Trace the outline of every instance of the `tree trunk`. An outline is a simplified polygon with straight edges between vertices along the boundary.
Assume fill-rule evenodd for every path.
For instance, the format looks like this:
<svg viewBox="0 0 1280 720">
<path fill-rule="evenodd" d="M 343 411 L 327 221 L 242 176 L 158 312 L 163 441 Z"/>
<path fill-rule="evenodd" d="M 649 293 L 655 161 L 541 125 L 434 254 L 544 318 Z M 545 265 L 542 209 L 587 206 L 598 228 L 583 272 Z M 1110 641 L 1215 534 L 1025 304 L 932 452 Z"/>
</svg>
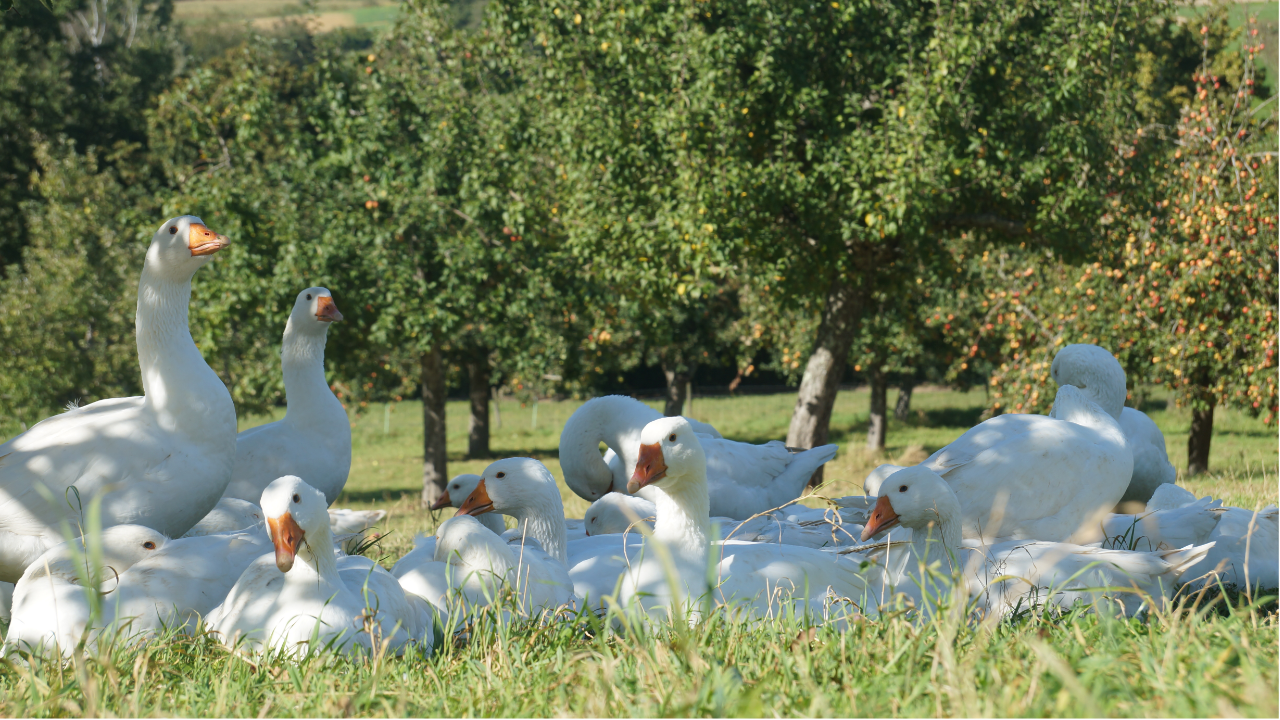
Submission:
<svg viewBox="0 0 1280 720">
<path fill-rule="evenodd" d="M 807 362 L 790 425 L 786 443 L 788 447 L 809 448 L 825 444 L 828 438 L 831 413 L 861 314 L 862 298 L 855 288 L 842 276 L 833 280 L 829 289 L 812 354 Z M 810 484 L 819 484 L 823 475 L 821 467 L 811 478 Z"/>
<path fill-rule="evenodd" d="M 1209 462 L 1215 400 L 1210 396 L 1207 409 L 1200 409 L 1193 407 L 1191 425 L 1188 440 L 1188 463 L 1187 472 L 1189 476 L 1207 472 L 1209 468 Z"/>
<path fill-rule="evenodd" d="M 672 417 L 684 414 L 684 404 L 688 399 L 687 395 L 691 387 L 691 380 L 696 370 L 696 364 L 686 368 L 673 369 L 665 362 L 662 367 L 667 384 L 667 393 L 664 411 L 665 416 Z"/>
<path fill-rule="evenodd" d="M 421 355 L 421 382 L 423 406 L 423 421 L 424 433 L 423 442 L 424 456 L 422 502 L 429 507 L 444 493 L 447 486 L 446 421 L 446 378 L 441 351 L 437 348 Z"/>
<path fill-rule="evenodd" d="M 901 421 L 905 421 L 909 418 L 911 401 L 914 385 L 910 383 L 905 383 L 900 386 L 894 412 L 895 419 Z"/>
<path fill-rule="evenodd" d="M 489 443 L 490 437 L 489 414 L 490 390 L 490 368 L 487 355 L 482 353 L 473 358 L 467 365 L 469 384 L 470 411 L 468 456 L 473 459 L 486 458 L 490 455 Z"/>
<path fill-rule="evenodd" d="M 878 368 L 873 368 L 870 374 L 870 410 L 866 444 L 867 449 L 873 451 L 884 450 L 887 426 L 887 380 L 884 372 Z"/>
</svg>

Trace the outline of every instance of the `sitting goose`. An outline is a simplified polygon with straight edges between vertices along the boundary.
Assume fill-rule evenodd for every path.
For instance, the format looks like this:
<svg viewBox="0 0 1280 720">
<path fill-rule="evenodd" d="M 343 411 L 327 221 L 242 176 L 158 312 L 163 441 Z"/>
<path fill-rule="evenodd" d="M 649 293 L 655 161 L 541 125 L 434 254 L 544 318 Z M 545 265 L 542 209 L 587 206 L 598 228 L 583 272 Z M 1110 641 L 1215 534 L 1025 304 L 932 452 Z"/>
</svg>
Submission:
<svg viewBox="0 0 1280 720">
<path fill-rule="evenodd" d="M 16 582 L 31 562 L 64 539 L 60 528 L 85 522 L 79 512 L 100 497 L 102 525 L 136 524 L 148 526 L 171 538 L 184 534 L 214 507 L 229 482 L 235 455 L 236 413 L 226 386 L 207 364 L 192 339 L 187 321 L 193 274 L 229 242 L 211 231 L 197 217 L 183 216 L 164 222 L 151 239 L 139 281 L 136 323 L 137 346 L 144 396 L 103 400 L 48 418 L 0 446 L 0 581 Z M 69 502 L 74 486 L 78 502 Z"/>
<path fill-rule="evenodd" d="M 1162 604 L 1187 569 L 1197 564 L 1213 544 L 1150 552 L 1110 550 L 1059 542 L 1011 541 L 984 546 L 964 545 L 961 540 L 962 505 L 953 486 L 923 465 L 896 472 L 884 486 L 863 535 L 863 540 L 898 525 L 911 529 L 911 544 L 917 563 L 907 563 L 908 572 L 921 564 L 940 568 L 944 577 L 958 571 L 967 586 L 967 593 L 977 596 L 988 617 L 1002 617 L 1019 607 L 1050 603 L 1069 608 L 1077 599 L 1089 603 L 1114 603 L 1129 617 L 1150 606 L 1152 600 Z M 901 590 L 911 583 L 898 583 Z"/>
<path fill-rule="evenodd" d="M 1108 351 L 1096 345 L 1086 344 L 1072 344 L 1062 348 L 1055 356 L 1049 373 L 1058 385 L 1072 385 L 1084 391 L 1100 406 L 1118 422 L 1127 440 L 1128 447 L 1135 457 L 1129 486 L 1121 501 L 1147 502 L 1161 484 L 1175 483 L 1177 474 L 1168 457 L 1164 436 L 1158 427 L 1145 413 L 1133 408 L 1123 406 L 1127 396 L 1125 372 L 1117 359 Z"/>
<path fill-rule="evenodd" d="M 1004 537 L 1053 541 L 1093 542 L 1101 539 L 1102 520 L 1113 509 L 1128 487 L 1133 462 L 1122 432 L 1115 420 L 1078 388 L 1066 384 L 1058 389 L 1051 415 L 1007 414 L 984 421 L 916 466 L 929 469 L 951 484 L 962 507 L 961 529 L 963 537 L 992 539 Z M 890 474 L 876 469 L 863 487 L 867 495 L 882 495 L 880 488 L 891 484 L 902 469 Z"/>
<path fill-rule="evenodd" d="M 260 498 L 266 486 L 279 477 L 290 475 L 301 477 L 324 494 L 329 505 L 336 501 L 349 475 L 351 460 L 351 426 L 345 410 L 328 385 L 324 370 L 324 353 L 329 326 L 343 319 L 329 290 L 322 287 L 310 287 L 298 294 L 284 330 L 281 358 L 287 405 L 286 415 L 281 420 L 245 430 L 237 435 L 235 466 L 224 496 L 254 502 Z"/>
<path fill-rule="evenodd" d="M 415 596 L 407 596 L 396 581 L 372 583 L 341 573 L 330 528 L 325 496 L 296 476 L 285 476 L 274 481 L 264 490 L 261 501 L 275 552 L 257 558 L 240 576 L 224 601 L 208 617 L 207 624 L 230 648 L 243 644 L 253 652 L 275 647 L 295 656 L 328 647 L 347 654 L 370 650 L 377 643 L 386 642 L 397 655 L 416 644 L 429 653 L 433 629 L 429 604 Z M 364 575 L 366 570 L 357 567 L 357 575 Z"/>
<path fill-rule="evenodd" d="M 723 439 L 708 426 L 686 419 L 704 449 L 711 497 L 711 514 L 741 520 L 785 505 L 798 498 L 817 469 L 836 456 L 837 445 L 826 445 L 809 450 L 792 450 L 779 441 L 756 445 Z M 640 434 L 647 424 L 663 416 L 637 399 L 621 396 L 606 396 L 588 401 L 574 413 L 566 423 L 560 438 L 559 456 L 566 484 L 581 497 L 592 503 L 610 491 L 624 493 L 638 460 Z M 621 462 L 611 468 L 598 450 L 602 441 L 619 456 Z"/>
<path fill-rule="evenodd" d="M 11 621 L 0 658 L 17 653 L 28 653 L 38 656 L 69 657 L 81 641 L 94 642 L 107 616 L 101 609 L 95 618 L 94 605 L 111 596 L 118 588 L 118 579 L 132 567 L 162 549 L 166 543 L 164 536 L 150 528 L 125 524 L 106 528 L 93 539 L 80 538 L 54 546 L 29 565 L 14 589 Z"/>
</svg>

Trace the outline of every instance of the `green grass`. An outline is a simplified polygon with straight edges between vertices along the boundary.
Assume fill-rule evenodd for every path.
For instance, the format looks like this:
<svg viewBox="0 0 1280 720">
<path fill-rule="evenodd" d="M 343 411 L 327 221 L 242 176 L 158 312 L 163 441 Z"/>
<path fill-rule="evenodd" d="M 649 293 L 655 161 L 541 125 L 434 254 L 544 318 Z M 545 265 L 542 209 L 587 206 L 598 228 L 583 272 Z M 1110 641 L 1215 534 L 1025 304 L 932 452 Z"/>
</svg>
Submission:
<svg viewBox="0 0 1280 720">
<path fill-rule="evenodd" d="M 1237 597 L 1234 610 L 1221 601 L 1210 612 L 1157 614 L 1145 622 L 1108 620 L 1092 615 L 1025 619 L 992 627 L 970 626 L 945 618 L 920 626 L 898 617 L 860 623 L 843 633 L 789 619 L 751 627 L 710 620 L 689 630 L 625 636 L 589 631 L 580 625 L 482 627 L 464 644 L 443 643 L 432 658 L 393 658 L 361 663 L 319 656 L 300 663 L 274 660 L 251 663 L 228 653 L 208 638 L 176 638 L 76 659 L 70 666 L 0 667 L 0 716 L 164 715 L 273 717 L 316 716 L 710 716 L 714 715 L 887 716 L 1277 716 L 1277 619 L 1272 601 L 1265 612 Z M 404 553 L 414 532 L 430 531 L 441 518 L 420 510 L 421 420 L 419 403 L 367 406 L 354 420 L 352 473 L 339 505 L 387 508 L 392 512 L 382 546 L 388 561 Z M 883 455 L 862 452 L 867 392 L 842 392 L 833 416 L 833 438 L 843 449 L 829 468 L 830 494 L 857 493 L 867 470 L 887 458 L 915 462 L 977 422 L 984 396 L 923 388 L 915 395 L 911 422 L 890 424 L 889 446 Z M 1199 494 L 1214 493 L 1239 506 L 1276 501 L 1277 447 L 1273 430 L 1228 410 L 1217 417 L 1212 473 L 1187 483 Z M 538 456 L 559 477 L 556 450 L 560 428 L 579 402 L 540 402 L 537 428 L 532 428 L 532 408 L 504 400 L 491 443 L 496 455 Z M 785 435 L 793 395 L 696 399 L 692 414 L 740 440 L 761 441 Z M 465 459 L 465 404 L 448 404 L 450 473 L 480 470 L 487 461 Z M 1186 411 L 1148 408 L 1166 434 L 1175 463 L 1185 463 Z M 579 517 L 586 504 L 570 496 L 568 510 Z M 242 428 L 272 419 L 251 417 Z"/>
</svg>

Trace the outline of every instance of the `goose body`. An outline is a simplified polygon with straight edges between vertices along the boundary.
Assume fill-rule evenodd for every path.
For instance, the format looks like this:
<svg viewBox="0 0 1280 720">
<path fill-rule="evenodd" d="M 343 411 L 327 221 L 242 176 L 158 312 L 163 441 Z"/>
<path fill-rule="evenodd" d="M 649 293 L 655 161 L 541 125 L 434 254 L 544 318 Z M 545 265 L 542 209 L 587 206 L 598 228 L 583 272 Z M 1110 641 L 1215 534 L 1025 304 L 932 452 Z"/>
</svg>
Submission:
<svg viewBox="0 0 1280 720">
<path fill-rule="evenodd" d="M 1018 414 L 997 416 L 977 425 L 918 465 L 937 474 L 950 484 L 962 506 L 962 537 L 991 539 L 1003 537 L 1052 541 L 1092 542 L 1100 539 L 1102 520 L 1123 496 L 1132 472 L 1132 456 L 1117 422 L 1080 390 L 1069 385 L 1060 387 L 1050 416 Z M 876 470 L 863 490 L 869 495 L 879 495 L 902 470 L 889 474 Z"/>
<path fill-rule="evenodd" d="M 228 484 L 235 455 L 235 410 L 225 385 L 205 362 L 187 327 L 192 275 L 228 242 L 208 230 L 198 218 L 186 216 L 168 221 L 153 235 L 139 281 L 136 332 L 144 396 L 103 400 L 46 419 L 0 446 L 0 581 L 16 582 L 30 562 L 63 540 L 60 528 L 64 522 L 73 527 L 83 522 L 79 509 L 100 498 L 102 525 L 141 524 L 172 538 L 184 534 L 212 509 Z"/>
<path fill-rule="evenodd" d="M 779 441 L 758 445 L 727 440 L 707 431 L 710 427 L 687 420 L 703 446 L 711 497 L 711 515 L 742 519 L 786 505 L 800 496 L 813 473 L 836 455 L 836 445 L 827 445 L 809 450 L 792 451 Z M 606 396 L 588 401 L 571 416 L 561 435 L 559 455 L 566 482 L 575 493 L 592 503 L 610 491 L 624 493 L 638 458 L 639 437 L 644 427 L 663 415 L 637 400 L 622 396 Z M 617 454 L 621 462 L 611 468 L 600 454 L 598 446 L 602 441 Z"/>
<path fill-rule="evenodd" d="M 193 527 L 185 533 L 183 537 L 196 537 L 233 532 L 250 528 L 265 528 L 263 515 L 261 509 L 256 503 L 238 499 L 223 497 L 211 511 Z"/>
<path fill-rule="evenodd" d="M 988 616 L 1003 617 L 1016 609 L 1048 604 L 1066 607 L 1079 600 L 1120 611 L 1129 616 L 1167 598 L 1182 575 L 1209 551 L 1211 545 L 1191 546 L 1180 549 L 1143 552 L 1104 549 L 1061 542 L 1011 540 L 988 545 L 961 542 L 962 505 L 952 485 L 924 466 L 915 466 L 889 476 L 862 537 L 866 538 L 898 525 L 911 529 L 911 549 L 918 562 L 906 565 L 932 567 L 942 572 L 938 587 L 945 593 L 946 578 L 955 574 L 962 578 L 961 593 L 975 596 Z M 923 593 L 938 576 L 917 572 L 916 583 Z"/>
<path fill-rule="evenodd" d="M 370 584 L 358 578 L 370 574 L 357 567 L 354 580 L 340 571 L 330 528 L 325 495 L 299 478 L 287 475 L 271 483 L 262 493 L 262 505 L 276 552 L 258 557 L 240 576 L 222 604 L 210 614 L 207 624 L 228 646 L 258 652 L 272 647 L 297 656 L 326 648 L 350 654 L 385 645 L 398 655 L 416 645 L 429 652 L 432 630 L 430 606 L 418 597 L 406 597 L 398 582 Z"/>
<path fill-rule="evenodd" d="M 286 392 L 287 413 L 281 420 L 246 430 L 237 436 L 235 462 L 232 478 L 224 497 L 256 502 L 268 484 L 285 475 L 298 476 L 325 495 L 328 505 L 336 501 L 348 477 L 351 460 L 351 429 L 345 410 L 328 385 L 324 370 L 324 353 L 329 325 L 342 319 L 328 288 L 312 287 L 299 293 L 286 324 L 282 341 L 281 362 Z"/>
<path fill-rule="evenodd" d="M 118 578 L 163 547 L 167 541 L 161 534 L 148 528 L 132 525 L 118 525 L 106 529 L 94 540 L 79 539 L 54 546 L 29 565 L 14 589 L 12 615 L 0 657 L 24 652 L 39 656 L 69 656 L 81 641 L 94 642 L 106 616 L 105 612 L 94 619 L 92 603 L 118 591 Z"/>
<path fill-rule="evenodd" d="M 1175 483 L 1177 474 L 1168 457 L 1165 439 L 1157 425 L 1144 413 L 1136 409 L 1124 406 L 1127 394 L 1125 373 L 1118 360 L 1106 349 L 1090 344 L 1071 344 L 1061 349 L 1054 357 L 1050 373 L 1056 384 L 1079 387 L 1119 423 L 1134 459 L 1130 483 L 1121 501 L 1147 502 L 1161 484 Z"/>
</svg>

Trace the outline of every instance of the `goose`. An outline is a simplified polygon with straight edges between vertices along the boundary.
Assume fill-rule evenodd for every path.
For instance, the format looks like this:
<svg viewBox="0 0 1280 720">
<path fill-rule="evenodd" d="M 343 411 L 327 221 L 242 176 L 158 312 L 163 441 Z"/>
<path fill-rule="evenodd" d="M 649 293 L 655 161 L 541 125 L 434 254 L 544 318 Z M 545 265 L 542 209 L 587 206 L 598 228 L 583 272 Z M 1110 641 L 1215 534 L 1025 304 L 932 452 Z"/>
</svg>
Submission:
<svg viewBox="0 0 1280 720">
<path fill-rule="evenodd" d="M 809 450 L 791 450 L 779 441 L 758 445 L 727 440 L 707 432 L 708 426 L 685 419 L 699 437 L 706 460 L 712 514 L 741 520 L 788 504 L 800 496 L 814 472 L 836 455 L 837 445 L 826 445 Z M 590 400 L 577 410 L 566 423 L 560 438 L 559 456 L 566 483 L 580 497 L 593 502 L 609 492 L 625 492 L 638 459 L 638 439 L 645 425 L 663 416 L 638 400 L 623 396 L 607 396 Z M 602 441 L 620 457 L 621 463 L 612 470 L 597 449 Z"/>
<path fill-rule="evenodd" d="M 101 500 L 101 525 L 141 524 L 172 538 L 184 534 L 212 509 L 228 485 L 235 454 L 235 410 L 226 386 L 206 364 L 187 327 L 192 275 L 229 241 L 209 230 L 198 217 L 184 216 L 164 222 L 151 239 L 139 281 L 136 322 L 137 347 L 144 396 L 101 400 L 44 420 L 0 446 L 0 581 L 16 582 L 30 563 L 64 538 L 60 529 L 86 521 L 79 514 L 95 499 Z"/>
<path fill-rule="evenodd" d="M 1132 469 L 1132 456 L 1117 422 L 1080 389 L 1066 384 L 1058 389 L 1050 416 L 1023 414 L 1001 415 L 982 422 L 917 466 L 936 472 L 952 486 L 962 505 L 962 537 L 992 540 L 1003 537 L 1086 543 L 1101 540 L 1101 520 L 1113 509 L 1127 488 Z M 882 495 L 879 490 L 905 469 L 890 474 L 873 472 L 863 487 L 866 495 Z"/>
<path fill-rule="evenodd" d="M 400 582 L 408 591 L 419 595 L 456 620 L 475 608 L 487 606 L 498 600 L 510 588 L 514 603 L 505 608 L 526 617 L 534 617 L 574 603 L 573 589 L 565 565 L 532 543 L 514 548 L 482 526 L 475 517 L 461 513 L 442 524 L 437 532 L 436 556 L 432 562 L 419 564 L 401 577 Z M 462 600 L 461 615 L 454 613 L 459 609 L 450 605 L 456 596 Z"/>
<path fill-rule="evenodd" d="M 103 618 L 126 638 L 151 637 L 163 628 L 176 628 L 191 634 L 201 621 L 223 602 L 241 575 L 256 560 L 273 549 L 266 533 L 254 525 L 239 532 L 222 532 L 170 540 L 161 547 L 120 574 L 116 589 L 103 599 Z"/>
<path fill-rule="evenodd" d="M 634 547 L 621 547 L 580 561 L 569 570 L 579 595 L 593 608 L 614 602 L 623 609 L 638 609 L 655 619 L 683 617 L 705 601 L 728 609 L 736 618 L 766 618 L 789 612 L 826 612 L 833 598 L 853 600 L 865 606 L 866 581 L 858 572 L 859 564 L 812 548 L 728 540 L 713 543 L 706 459 L 699 436 L 685 418 L 675 417 L 651 421 L 641 430 L 637 462 L 628 489 L 633 493 L 645 487 L 652 488 L 657 513 L 653 531 L 636 553 Z"/>
<path fill-rule="evenodd" d="M 783 512 L 762 515 L 743 521 L 720 517 L 711 517 L 714 534 L 721 538 L 812 547 L 834 546 L 856 541 L 862 530 L 861 525 L 844 525 L 841 513 L 813 508 L 802 508 L 785 517 L 779 517 Z M 605 495 L 590 506 L 583 517 L 587 535 L 602 535 L 623 533 L 629 530 L 639 532 L 638 526 L 651 533 L 657 506 L 642 497 L 611 492 Z"/>
<path fill-rule="evenodd" d="M 285 326 L 281 354 L 287 409 L 281 420 L 246 430 L 236 437 L 235 466 L 224 496 L 254 502 L 260 498 L 266 486 L 279 477 L 290 475 L 301 477 L 324 494 L 329 505 L 336 501 L 349 475 L 351 460 L 351 427 L 343 405 L 335 396 L 325 379 L 324 354 L 329 326 L 342 318 L 329 290 L 322 287 L 309 287 L 298 294 Z"/>
<path fill-rule="evenodd" d="M 264 521 L 261 509 L 256 503 L 238 499 L 223 497 L 208 514 L 182 536 L 185 538 L 227 533 L 262 526 Z"/>
<path fill-rule="evenodd" d="M 93 536 L 55 545 L 28 566 L 14 589 L 11 620 L 0 657 L 26 652 L 38 656 L 69 657 L 82 640 L 93 642 L 104 615 L 94 616 L 94 606 L 104 593 L 109 594 L 118 589 L 118 578 L 133 566 L 160 550 L 167 542 L 163 535 L 147 527 L 125 524 L 110 527 Z"/>
<path fill-rule="evenodd" d="M 1071 385 L 1085 391 L 1090 397 L 1119 423 L 1134 458 L 1133 469 L 1129 486 L 1121 501 L 1147 502 L 1160 485 L 1174 483 L 1178 474 L 1168 458 L 1165 439 L 1158 426 L 1145 413 L 1124 405 L 1127 394 L 1124 370 L 1114 355 L 1100 346 L 1088 344 L 1071 344 L 1061 349 L 1055 356 L 1051 366 L 1050 375 L 1058 385 Z"/>
<path fill-rule="evenodd" d="M 206 626 L 219 635 L 226 646 L 256 652 L 277 649 L 291 655 L 303 655 L 311 650 L 332 649 L 347 655 L 385 646 L 399 655 L 414 645 L 429 653 L 433 634 L 430 605 L 415 596 L 407 596 L 397 582 L 356 584 L 340 573 L 329 523 L 326 495 L 295 476 L 284 476 L 270 483 L 262 494 L 261 504 L 275 551 L 258 558 L 244 570 L 223 602 L 208 615 Z"/>
<path fill-rule="evenodd" d="M 330 522 L 330 530 L 342 554 L 353 552 L 365 541 L 367 531 L 386 519 L 388 511 L 380 509 L 376 510 L 359 510 L 330 507 L 328 511 Z"/>
<path fill-rule="evenodd" d="M 966 586 L 961 590 L 977 596 L 979 606 L 989 618 L 1005 617 L 1016 609 L 1047 603 L 1067 608 L 1077 600 L 1092 604 L 1104 600 L 1117 603 L 1128 617 L 1149 606 L 1149 600 L 1164 601 L 1179 579 L 1209 551 L 1211 544 L 1150 552 L 1111 550 L 1068 543 L 1014 540 L 983 546 L 963 545 L 961 535 L 963 516 L 961 501 L 952 485 L 925 466 L 914 466 L 893 474 L 884 485 L 863 535 L 863 540 L 898 525 L 911 529 L 911 549 L 919 565 L 939 567 L 945 577 L 959 572 Z M 921 592 L 929 586 L 925 580 Z"/>
<path fill-rule="evenodd" d="M 1273 589 L 1278 585 L 1280 514 L 1274 504 L 1257 512 L 1239 507 L 1224 507 L 1222 501 L 1209 497 L 1197 499 L 1190 493 L 1174 485 L 1161 484 L 1148 503 L 1148 512 L 1136 514 L 1113 514 L 1104 521 L 1106 546 L 1134 549 L 1165 550 L 1192 544 L 1212 543 L 1213 547 L 1198 563 L 1188 569 L 1185 575 L 1194 587 L 1219 581 L 1230 586 Z"/>
</svg>

